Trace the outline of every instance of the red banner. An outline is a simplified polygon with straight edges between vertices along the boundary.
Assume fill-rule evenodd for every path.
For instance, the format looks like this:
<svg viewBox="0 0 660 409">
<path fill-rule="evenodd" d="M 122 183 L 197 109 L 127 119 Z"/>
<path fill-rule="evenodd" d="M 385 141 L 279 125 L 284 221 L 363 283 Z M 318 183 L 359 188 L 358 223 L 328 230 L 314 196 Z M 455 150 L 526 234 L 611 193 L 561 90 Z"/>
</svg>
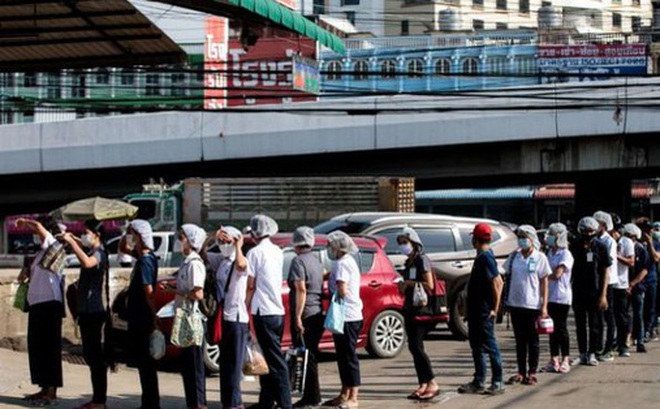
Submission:
<svg viewBox="0 0 660 409">
<path fill-rule="evenodd" d="M 206 32 L 204 48 L 204 67 L 205 71 L 204 92 L 204 110 L 210 110 L 224 109 L 227 105 L 227 77 L 224 72 L 227 68 L 229 29 L 229 20 L 225 18 L 212 16 L 207 18 L 206 23 Z"/>
</svg>

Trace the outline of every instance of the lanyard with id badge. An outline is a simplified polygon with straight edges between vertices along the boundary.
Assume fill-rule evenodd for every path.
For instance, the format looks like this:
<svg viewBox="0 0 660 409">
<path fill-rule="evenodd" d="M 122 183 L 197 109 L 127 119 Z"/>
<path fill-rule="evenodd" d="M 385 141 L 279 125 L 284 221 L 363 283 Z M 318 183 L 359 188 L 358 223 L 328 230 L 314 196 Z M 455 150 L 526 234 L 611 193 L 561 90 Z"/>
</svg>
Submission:
<svg viewBox="0 0 660 409">
<path fill-rule="evenodd" d="M 594 254 L 591 250 L 587 252 L 586 257 L 586 261 L 589 263 L 593 263 L 594 261 Z"/>
<path fill-rule="evenodd" d="M 527 263 L 527 270 L 529 274 L 533 274 L 536 273 L 537 262 L 536 261 L 534 258 L 530 257 L 529 261 Z"/>
</svg>

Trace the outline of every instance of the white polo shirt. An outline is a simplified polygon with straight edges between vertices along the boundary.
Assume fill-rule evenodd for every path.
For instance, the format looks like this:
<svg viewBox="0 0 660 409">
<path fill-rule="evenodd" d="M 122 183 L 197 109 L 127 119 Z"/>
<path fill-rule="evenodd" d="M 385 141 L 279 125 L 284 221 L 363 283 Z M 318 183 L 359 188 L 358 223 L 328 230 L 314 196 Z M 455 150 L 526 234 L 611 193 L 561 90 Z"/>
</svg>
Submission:
<svg viewBox="0 0 660 409">
<path fill-rule="evenodd" d="M 30 305 L 36 305 L 42 303 L 53 301 L 63 302 L 61 283 L 63 278 L 62 272 L 55 273 L 40 266 L 40 262 L 46 251 L 52 244 L 56 243 L 56 239 L 48 232 L 41 245 L 41 250 L 37 255 L 30 268 L 30 276 L 27 299 Z"/>
<path fill-rule="evenodd" d="M 606 245 L 608 249 L 608 253 L 612 261 L 612 265 L 609 270 L 608 277 L 608 285 L 614 285 L 618 283 L 618 261 L 617 257 L 618 253 L 617 244 L 615 240 L 609 235 L 610 234 L 606 232 L 597 239 Z"/>
<path fill-rule="evenodd" d="M 346 254 L 338 260 L 333 261 L 329 281 L 329 289 L 332 294 L 336 293 L 338 288 L 337 281 L 345 282 L 347 286 L 347 291 L 344 298 L 345 304 L 345 322 L 363 321 L 363 317 L 362 313 L 363 305 L 360 295 L 361 277 L 357 263 L 351 255 Z"/>
<path fill-rule="evenodd" d="M 279 247 L 273 244 L 269 238 L 265 238 L 255 247 L 250 250 L 247 254 L 248 263 L 251 268 L 251 273 L 254 277 L 255 281 L 255 290 L 251 306 L 251 314 L 259 316 L 280 316 L 285 315 L 282 299 L 283 267 L 283 252 Z"/>
<path fill-rule="evenodd" d="M 617 264 L 618 280 L 614 287 L 617 289 L 627 290 L 629 283 L 629 266 L 617 260 Z M 625 258 L 629 258 L 635 255 L 634 242 L 629 238 L 624 236 L 620 238 L 617 246 L 618 254 L 619 255 Z"/>
<path fill-rule="evenodd" d="M 552 272 L 546 255 L 538 250 L 534 249 L 528 258 L 524 258 L 520 250 L 516 251 L 512 258 L 507 259 L 504 268 L 507 273 L 509 282 L 509 288 L 508 305 L 512 307 L 539 310 L 542 308 L 542 301 L 540 283 L 542 279 L 548 276 Z"/>
<path fill-rule="evenodd" d="M 224 295 L 223 316 L 223 320 L 230 322 L 249 323 L 249 315 L 246 302 L 248 276 L 253 276 L 248 261 L 248 266 L 245 271 L 241 271 L 234 269 L 227 291 Z M 231 268 L 235 260 L 235 254 L 230 258 L 226 258 L 220 254 L 209 253 L 207 256 L 210 266 L 216 273 L 217 288 L 224 291 Z"/>
<path fill-rule="evenodd" d="M 564 272 L 558 280 L 549 279 L 548 284 L 548 302 L 559 304 L 568 305 L 572 305 L 572 287 L 571 282 L 572 274 L 572 270 L 574 263 L 574 259 L 571 253 L 568 249 L 560 248 L 556 250 L 551 249 L 547 255 L 550 267 L 553 272 L 560 266 L 564 266 Z"/>
<path fill-rule="evenodd" d="M 188 293 L 197 287 L 200 288 L 205 288 L 206 273 L 206 269 L 202 259 L 197 253 L 193 251 L 184 260 L 177 274 L 177 291 Z M 175 309 L 181 306 L 186 297 L 177 294 L 175 301 Z M 194 307 L 196 308 L 198 304 L 198 301 L 194 301 Z"/>
</svg>

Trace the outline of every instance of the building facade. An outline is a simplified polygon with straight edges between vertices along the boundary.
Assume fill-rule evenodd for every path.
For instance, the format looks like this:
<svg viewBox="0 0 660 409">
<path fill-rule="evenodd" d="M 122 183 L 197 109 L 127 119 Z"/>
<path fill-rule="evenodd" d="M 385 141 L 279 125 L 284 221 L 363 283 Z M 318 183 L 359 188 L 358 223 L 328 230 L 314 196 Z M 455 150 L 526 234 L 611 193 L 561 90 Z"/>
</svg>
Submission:
<svg viewBox="0 0 660 409">
<path fill-rule="evenodd" d="M 372 34 L 374 36 L 382 36 L 386 35 L 386 21 L 390 18 L 385 15 L 386 0 L 326 0 L 326 13 L 331 16 L 339 18 L 344 18 L 353 24 L 359 32 Z"/>
</svg>

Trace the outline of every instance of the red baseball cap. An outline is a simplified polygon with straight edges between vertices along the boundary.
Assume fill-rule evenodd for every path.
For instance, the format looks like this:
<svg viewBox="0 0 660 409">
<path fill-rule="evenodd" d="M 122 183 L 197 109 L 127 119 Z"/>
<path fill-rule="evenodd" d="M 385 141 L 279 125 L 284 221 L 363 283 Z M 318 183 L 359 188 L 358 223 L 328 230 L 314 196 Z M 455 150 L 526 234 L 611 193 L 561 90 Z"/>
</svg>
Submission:
<svg viewBox="0 0 660 409">
<path fill-rule="evenodd" d="M 478 223 L 474 228 L 472 234 L 475 238 L 480 239 L 478 240 L 488 241 L 492 240 L 492 229 L 490 225 L 486 223 Z"/>
</svg>

